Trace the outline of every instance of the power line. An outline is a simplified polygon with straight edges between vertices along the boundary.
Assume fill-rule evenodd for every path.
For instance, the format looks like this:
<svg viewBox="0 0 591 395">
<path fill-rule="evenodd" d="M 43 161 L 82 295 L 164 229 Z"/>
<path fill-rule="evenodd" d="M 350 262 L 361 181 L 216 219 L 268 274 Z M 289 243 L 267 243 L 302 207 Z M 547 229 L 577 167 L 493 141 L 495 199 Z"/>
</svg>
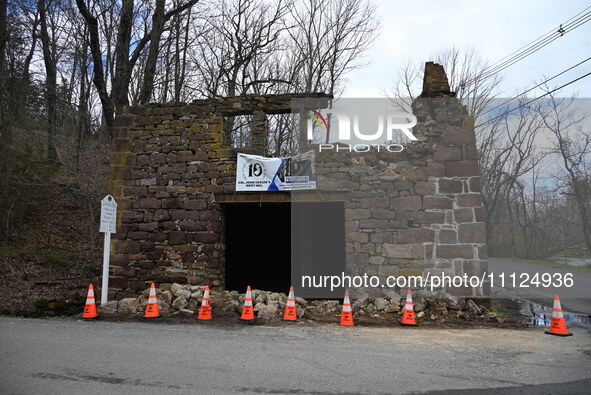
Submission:
<svg viewBox="0 0 591 395">
<path fill-rule="evenodd" d="M 527 48 L 521 51 L 518 50 L 516 55 L 512 56 L 512 54 L 497 62 L 487 69 L 480 78 L 488 78 L 493 75 L 498 73 L 516 63 L 531 55 L 567 33 L 577 28 L 591 20 L 591 10 L 582 16 L 569 23 L 566 22 L 560 25 L 558 29 L 552 31 L 534 41 L 531 45 L 526 46 Z"/>
<path fill-rule="evenodd" d="M 546 37 L 547 36 L 551 35 L 557 31 L 556 29 L 555 29 L 550 30 L 550 31 L 538 38 L 533 40 L 527 44 L 526 44 L 510 54 L 506 56 L 492 65 L 491 64 L 490 68 L 495 67 L 500 63 L 504 61 L 508 58 L 525 48 Z M 588 7 L 566 21 L 562 24 L 566 24 L 568 23 L 579 16 L 581 14 L 590 9 L 591 9 L 591 6 Z"/>
<path fill-rule="evenodd" d="M 577 78 L 550 91 L 545 93 L 537 98 L 532 99 L 525 103 L 516 107 L 506 111 L 490 119 L 475 126 L 477 128 L 492 122 L 497 119 L 514 111 L 520 108 L 528 105 L 535 101 L 540 99 L 548 95 L 561 89 L 578 81 L 591 75 L 591 72 L 588 73 Z"/>
<path fill-rule="evenodd" d="M 526 94 L 535 89 L 550 81 L 583 64 L 591 59 L 591 57 L 589 57 L 578 63 L 559 73 L 531 88 L 500 104 L 484 112 L 480 116 L 488 113 L 521 96 Z"/>
<path fill-rule="evenodd" d="M 467 86 L 479 80 L 485 80 L 513 65 L 531 55 L 552 42 L 588 22 L 591 21 L 591 6 L 589 6 L 568 20 L 552 30 L 527 44 L 503 58 L 484 70 L 482 74 L 478 76 L 463 82 L 462 85 Z"/>
</svg>

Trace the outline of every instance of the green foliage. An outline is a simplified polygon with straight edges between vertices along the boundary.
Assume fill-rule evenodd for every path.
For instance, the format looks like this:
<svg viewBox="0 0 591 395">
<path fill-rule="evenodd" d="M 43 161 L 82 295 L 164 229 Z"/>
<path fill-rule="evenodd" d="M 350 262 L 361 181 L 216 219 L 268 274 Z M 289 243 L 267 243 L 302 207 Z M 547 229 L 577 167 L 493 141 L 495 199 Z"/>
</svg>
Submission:
<svg viewBox="0 0 591 395">
<path fill-rule="evenodd" d="M 507 315 L 507 313 L 494 307 L 491 307 L 489 310 L 489 311 L 498 315 L 505 316 Z"/>
<path fill-rule="evenodd" d="M 14 313 L 12 309 L 8 308 L 3 308 L 5 309 L 0 310 L 0 315 L 7 316 L 12 316 Z"/>
</svg>

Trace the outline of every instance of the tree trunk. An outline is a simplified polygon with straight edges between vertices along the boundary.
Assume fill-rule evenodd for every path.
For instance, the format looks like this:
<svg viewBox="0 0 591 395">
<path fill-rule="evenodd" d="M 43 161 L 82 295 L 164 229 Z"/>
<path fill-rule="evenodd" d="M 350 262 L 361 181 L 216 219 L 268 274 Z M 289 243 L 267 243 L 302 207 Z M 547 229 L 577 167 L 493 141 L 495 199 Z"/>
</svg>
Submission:
<svg viewBox="0 0 591 395">
<path fill-rule="evenodd" d="M 38 9 L 40 20 L 40 36 L 42 44 L 43 58 L 46 74 L 46 95 L 47 117 L 47 124 L 46 126 L 48 135 L 47 146 L 47 157 L 49 161 L 57 161 L 57 154 L 55 142 L 56 124 L 57 81 L 57 76 L 55 55 L 51 50 L 51 45 L 47 23 L 47 12 L 45 0 L 39 0 L 38 5 Z"/>
<path fill-rule="evenodd" d="M 168 93 L 171 77 L 170 78 L 171 70 L 171 65 L 172 63 L 170 59 L 171 55 L 171 49 L 172 41 L 169 37 L 167 45 L 165 61 L 165 70 L 164 83 L 162 88 L 161 101 L 166 102 L 168 101 Z"/>
<path fill-rule="evenodd" d="M 111 96 L 114 107 L 125 105 L 129 105 L 128 97 L 129 89 L 129 85 L 131 78 L 132 65 L 129 57 L 131 37 L 133 22 L 133 16 L 134 0 L 122 0 L 122 4 L 115 49 L 115 73 L 113 77 Z"/>
<path fill-rule="evenodd" d="M 111 134 L 114 122 L 114 107 L 107 91 L 102 58 L 102 54 L 100 46 L 100 38 L 98 26 L 98 21 L 88 10 L 85 4 L 84 0 L 75 0 L 78 8 L 85 20 L 88 28 L 90 39 L 90 46 L 93 62 L 93 81 L 99 95 L 103 111 L 103 116 L 107 127 L 108 135 Z"/>
<path fill-rule="evenodd" d="M 6 44 L 8 40 L 7 27 L 7 0 L 0 0 L 0 140 L 3 132 L 3 117 L 5 102 L 5 79 L 6 73 L 5 58 L 5 54 Z"/>
<path fill-rule="evenodd" d="M 571 182 L 572 182 L 579 213 L 581 220 L 584 240 L 588 251 L 591 252 L 591 228 L 589 218 L 589 214 L 587 208 L 587 197 L 585 193 L 585 188 L 580 187 L 580 182 L 578 178 L 574 172 L 570 171 L 571 178 Z"/>
<path fill-rule="evenodd" d="M 174 90 L 174 98 L 175 102 L 179 102 L 180 100 L 181 83 L 180 76 L 181 73 L 180 68 L 180 28 L 181 16 L 177 15 L 175 18 L 175 42 L 174 71 L 175 69 L 174 76 Z"/>
<path fill-rule="evenodd" d="M 182 59 L 181 72 L 179 78 L 179 85 L 181 89 L 184 84 L 186 72 L 186 67 L 187 61 L 186 63 L 187 56 L 189 37 L 190 25 L 189 21 L 191 20 L 191 9 L 188 10 L 187 21 L 185 31 L 184 43 L 183 48 L 182 54 L 183 58 Z M 176 101 L 180 101 L 180 98 Z"/>
<path fill-rule="evenodd" d="M 5 75 L 6 77 L 5 52 L 6 44 L 8 39 L 7 28 L 7 0 L 0 0 L 0 207 L 5 204 L 9 195 L 9 179 L 8 150 L 10 146 L 10 128 L 4 122 L 4 112 L 6 104 Z M 1 211 L 0 226 L 4 224 L 4 210 Z M 8 231 L 4 236 L 6 241 L 8 238 Z M 0 233 L 0 235 L 5 228 L 3 225 Z"/>
<path fill-rule="evenodd" d="M 85 134 L 90 129 L 90 123 L 88 111 L 88 102 L 89 92 L 86 83 L 87 73 L 88 43 L 86 39 L 84 38 L 80 55 L 80 80 L 79 95 L 77 116 L 76 129 L 76 148 L 74 162 L 74 169 L 77 174 L 78 172 L 80 160 L 80 155 L 82 147 L 82 141 Z M 87 37 L 85 33 L 83 37 Z"/>
<path fill-rule="evenodd" d="M 164 0 L 156 0 L 156 5 L 152 20 L 152 29 L 150 39 L 150 46 L 144 72 L 144 76 L 139 98 L 140 104 L 147 104 L 152 96 L 154 80 L 159 52 L 159 47 L 161 36 L 164 30 L 165 20 L 164 16 L 165 2 Z"/>
<path fill-rule="evenodd" d="M 129 87 L 132 75 L 133 68 L 140 56 L 144 47 L 151 40 L 152 32 L 146 32 L 142 38 L 134 42 L 133 52 L 130 57 L 132 32 L 134 23 L 134 0 L 122 0 L 120 16 L 115 48 L 115 70 L 112 76 L 111 85 L 111 95 L 107 94 L 106 81 L 104 72 L 97 17 L 93 16 L 87 8 L 84 0 L 76 0 L 77 7 L 84 18 L 88 27 L 90 36 L 90 45 L 94 66 L 94 83 L 99 95 L 103 109 L 103 114 L 110 136 L 112 132 L 116 107 L 129 104 Z M 164 23 L 176 14 L 180 13 L 193 6 L 199 0 L 191 0 L 186 3 L 164 14 Z"/>
<path fill-rule="evenodd" d="M 17 93 L 15 113 L 15 118 L 20 119 L 21 111 L 25 109 L 25 101 L 29 93 L 30 85 L 30 65 L 34 56 L 37 43 L 37 36 L 36 32 L 39 21 L 38 20 L 38 15 L 36 15 L 31 29 L 33 33 L 32 36 L 30 49 L 23 63 L 23 69 L 21 79 L 21 88 Z"/>
</svg>

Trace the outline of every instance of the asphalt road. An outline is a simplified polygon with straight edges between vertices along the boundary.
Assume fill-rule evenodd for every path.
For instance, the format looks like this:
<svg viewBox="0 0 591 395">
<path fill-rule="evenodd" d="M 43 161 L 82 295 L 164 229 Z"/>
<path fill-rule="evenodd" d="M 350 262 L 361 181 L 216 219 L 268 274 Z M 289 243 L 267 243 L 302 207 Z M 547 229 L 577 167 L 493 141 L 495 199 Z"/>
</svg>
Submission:
<svg viewBox="0 0 591 395">
<path fill-rule="evenodd" d="M 170 324 L 146 322 L 126 323 L 0 318 L 0 394 L 148 394 L 157 393 L 230 394 L 234 393 L 311 394 L 399 394 L 419 393 L 478 394 L 484 393 L 557 394 L 588 394 L 591 387 L 591 336 L 585 328 L 573 327 L 574 336 L 566 338 L 545 335 L 543 329 L 512 330 L 504 329 L 480 329 L 374 328 L 330 326 L 306 327 L 301 325 L 274 327 L 235 325 Z"/>
<path fill-rule="evenodd" d="M 495 279 L 496 283 L 493 290 L 493 295 L 530 300 L 551 307 L 554 295 L 559 294 L 563 309 L 577 313 L 582 313 L 591 315 L 591 272 L 587 272 L 564 268 L 556 268 L 544 265 L 496 258 L 489 258 L 489 272 L 495 273 Z M 546 273 L 553 274 L 558 273 L 563 276 L 568 273 L 572 273 L 573 281 L 572 287 L 563 286 L 559 288 L 552 287 L 534 286 L 531 284 L 527 287 L 519 285 L 528 285 L 528 282 L 521 284 L 521 281 L 516 282 L 516 287 L 512 286 L 509 275 L 515 272 L 518 279 L 522 273 L 526 273 L 527 277 L 531 278 L 537 273 L 541 274 Z M 499 287 L 498 274 L 505 273 L 506 282 L 504 288 Z"/>
</svg>

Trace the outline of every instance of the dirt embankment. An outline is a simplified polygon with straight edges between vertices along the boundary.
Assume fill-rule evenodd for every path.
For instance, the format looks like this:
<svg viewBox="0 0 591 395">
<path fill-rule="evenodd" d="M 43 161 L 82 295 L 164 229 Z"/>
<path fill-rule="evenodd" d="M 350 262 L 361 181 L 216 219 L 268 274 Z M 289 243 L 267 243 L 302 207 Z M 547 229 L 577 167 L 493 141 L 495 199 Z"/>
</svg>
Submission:
<svg viewBox="0 0 591 395">
<path fill-rule="evenodd" d="M 44 132 L 13 129 L 13 138 L 2 162 L 2 179 L 0 183 L 0 286 L 0 312 L 4 314 L 39 315 L 58 315 L 72 313 L 79 308 L 84 301 L 88 284 L 97 281 L 101 273 L 102 247 L 102 237 L 98 230 L 98 218 L 101 198 L 106 194 L 109 168 L 108 164 L 109 152 L 108 145 L 92 139 L 84 142 L 78 147 L 70 137 L 58 135 L 59 158 L 57 162 L 48 162 L 44 148 L 48 137 Z M 79 149 L 79 163 L 74 165 L 74 149 Z"/>
</svg>

